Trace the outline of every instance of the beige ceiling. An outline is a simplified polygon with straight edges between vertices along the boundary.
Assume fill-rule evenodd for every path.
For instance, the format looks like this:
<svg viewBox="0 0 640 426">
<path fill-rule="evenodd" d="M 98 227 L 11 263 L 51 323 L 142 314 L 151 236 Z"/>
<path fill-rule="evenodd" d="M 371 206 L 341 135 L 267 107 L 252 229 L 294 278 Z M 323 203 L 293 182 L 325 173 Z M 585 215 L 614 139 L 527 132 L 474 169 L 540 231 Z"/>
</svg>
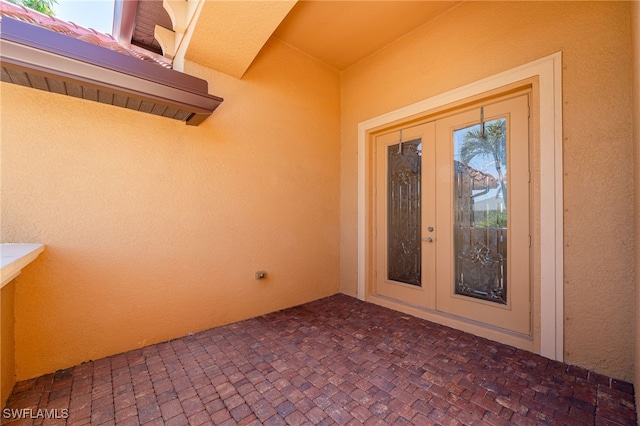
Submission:
<svg viewBox="0 0 640 426">
<path fill-rule="evenodd" d="M 392 0 L 372 1 L 346 0 L 337 1 L 323 0 L 258 0 L 254 1 L 204 1 L 186 53 L 185 58 L 238 78 L 242 77 L 269 38 L 273 36 L 339 70 L 345 69 L 408 33 L 426 24 L 461 1 L 396 1 Z"/>
<path fill-rule="evenodd" d="M 460 3 L 460 1 L 365 1 L 349 0 L 343 1 L 301 0 L 295 5 L 276 30 L 274 36 L 339 70 L 343 70 L 354 64 L 395 40 L 425 24 L 444 12 Z"/>
</svg>

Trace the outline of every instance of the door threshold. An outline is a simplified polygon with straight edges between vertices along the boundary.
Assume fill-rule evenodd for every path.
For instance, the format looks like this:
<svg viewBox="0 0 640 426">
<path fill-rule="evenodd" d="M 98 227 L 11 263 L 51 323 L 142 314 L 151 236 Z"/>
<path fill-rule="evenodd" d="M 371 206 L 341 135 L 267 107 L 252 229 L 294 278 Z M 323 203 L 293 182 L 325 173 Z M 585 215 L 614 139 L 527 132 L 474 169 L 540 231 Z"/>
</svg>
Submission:
<svg viewBox="0 0 640 426">
<path fill-rule="evenodd" d="M 376 294 L 368 294 L 365 300 L 368 302 L 446 326 L 481 337 L 531 352 L 538 353 L 534 340 L 531 336 L 517 333 L 494 326 L 481 323 L 449 314 L 406 303 L 399 300 Z"/>
</svg>

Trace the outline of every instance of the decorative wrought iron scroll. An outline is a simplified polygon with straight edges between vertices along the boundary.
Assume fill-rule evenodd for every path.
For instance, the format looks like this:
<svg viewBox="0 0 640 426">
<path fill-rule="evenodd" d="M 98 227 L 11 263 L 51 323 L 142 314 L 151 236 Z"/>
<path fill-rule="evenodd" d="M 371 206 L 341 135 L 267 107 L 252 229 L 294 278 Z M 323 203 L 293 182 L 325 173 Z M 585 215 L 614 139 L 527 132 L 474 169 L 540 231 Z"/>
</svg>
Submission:
<svg viewBox="0 0 640 426">
<path fill-rule="evenodd" d="M 420 139 L 389 146 L 387 150 L 388 161 L 387 214 L 387 266 L 387 279 L 421 287 L 421 159 L 422 147 Z"/>
</svg>

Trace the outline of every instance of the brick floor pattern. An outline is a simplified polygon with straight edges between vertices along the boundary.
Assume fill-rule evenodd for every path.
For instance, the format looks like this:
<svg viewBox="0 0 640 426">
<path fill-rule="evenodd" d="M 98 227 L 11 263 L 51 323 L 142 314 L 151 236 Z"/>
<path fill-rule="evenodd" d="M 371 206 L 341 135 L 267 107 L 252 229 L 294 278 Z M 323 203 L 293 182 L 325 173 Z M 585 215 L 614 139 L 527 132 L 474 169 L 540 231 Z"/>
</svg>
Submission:
<svg viewBox="0 0 640 426">
<path fill-rule="evenodd" d="M 3 419 L 10 426 L 48 424 L 91 425 L 382 425 L 403 424 L 426 425 L 636 425 L 633 385 L 582 369 L 339 294 L 292 308 L 83 364 L 34 379 L 17 383 L 7 405 L 9 409 L 68 409 L 68 419 Z"/>
</svg>

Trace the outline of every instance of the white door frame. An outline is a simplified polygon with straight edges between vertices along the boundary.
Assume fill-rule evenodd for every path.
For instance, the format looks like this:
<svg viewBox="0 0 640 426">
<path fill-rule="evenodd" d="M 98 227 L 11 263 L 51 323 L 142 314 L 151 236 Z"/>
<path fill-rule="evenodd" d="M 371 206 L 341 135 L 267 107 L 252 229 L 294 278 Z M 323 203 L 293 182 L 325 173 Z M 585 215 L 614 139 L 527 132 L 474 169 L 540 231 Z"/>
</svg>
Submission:
<svg viewBox="0 0 640 426">
<path fill-rule="evenodd" d="M 562 175 L 562 62 L 561 51 L 551 55 L 415 103 L 359 123 L 358 128 L 358 280 L 357 295 L 360 300 L 365 300 L 367 260 L 366 219 L 368 200 L 367 176 L 372 172 L 367 165 L 372 150 L 367 142 L 369 130 L 432 110 L 445 105 L 533 77 L 538 77 L 539 85 L 540 114 L 539 121 L 540 149 L 540 246 L 539 252 L 541 265 L 540 286 L 540 354 L 551 359 L 563 361 L 563 198 Z"/>
</svg>

